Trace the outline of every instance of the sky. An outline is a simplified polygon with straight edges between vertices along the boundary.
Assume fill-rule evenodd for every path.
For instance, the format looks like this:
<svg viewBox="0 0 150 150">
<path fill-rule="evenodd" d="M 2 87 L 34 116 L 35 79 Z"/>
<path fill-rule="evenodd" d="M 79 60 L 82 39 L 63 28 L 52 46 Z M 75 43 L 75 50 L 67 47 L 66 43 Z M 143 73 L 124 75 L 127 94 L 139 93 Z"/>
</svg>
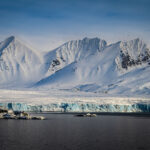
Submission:
<svg viewBox="0 0 150 150">
<path fill-rule="evenodd" d="M 0 0 L 0 41 L 1 41 L 10 36 L 13 35 L 24 41 L 32 47 L 41 51 L 47 51 L 53 49 L 70 40 L 81 39 L 85 37 L 98 37 L 105 40 L 109 43 L 116 42 L 122 40 L 128 40 L 133 39 L 138 37 L 145 41 L 150 46 L 150 0 Z"/>
</svg>

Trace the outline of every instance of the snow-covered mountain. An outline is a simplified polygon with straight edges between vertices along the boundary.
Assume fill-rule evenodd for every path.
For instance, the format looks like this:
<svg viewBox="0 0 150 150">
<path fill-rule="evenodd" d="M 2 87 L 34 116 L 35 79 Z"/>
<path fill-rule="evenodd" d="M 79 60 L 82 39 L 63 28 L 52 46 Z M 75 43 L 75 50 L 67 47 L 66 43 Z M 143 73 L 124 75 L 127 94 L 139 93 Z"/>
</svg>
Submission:
<svg viewBox="0 0 150 150">
<path fill-rule="evenodd" d="M 150 83 L 149 75 L 150 67 L 150 51 L 147 46 L 143 41 L 138 38 L 130 41 L 124 42 L 119 42 L 109 45 L 107 45 L 106 41 L 96 38 L 91 39 L 87 38 L 82 39 L 84 40 L 73 41 L 66 43 L 58 48 L 46 54 L 47 59 L 45 59 L 49 64 L 48 72 L 46 77 L 38 82 L 35 86 L 43 87 L 66 88 L 74 90 L 79 90 L 104 93 L 120 93 L 118 94 L 127 93 L 150 93 L 149 87 Z"/>
<path fill-rule="evenodd" d="M 70 41 L 53 50 L 48 52 L 43 55 L 37 51 L 33 50 L 18 40 L 14 37 L 10 37 L 4 41 L 0 43 L 0 87 L 8 87 L 9 84 L 15 87 L 19 85 L 20 87 L 25 85 L 36 88 L 43 89 L 49 89 L 53 88 L 60 89 L 67 89 L 71 91 L 85 91 L 98 93 L 117 94 L 150 94 L 150 80 L 149 76 L 150 72 L 150 51 L 146 44 L 141 40 L 137 38 L 133 40 L 125 42 L 120 41 L 116 43 L 108 45 L 106 41 L 98 38 L 86 38 L 79 40 Z"/>
<path fill-rule="evenodd" d="M 81 40 L 70 41 L 57 48 L 54 50 L 47 53 L 46 53 L 44 57 L 46 62 L 48 66 L 48 75 L 50 75 L 61 69 L 66 66 L 72 63 L 77 62 L 84 59 L 89 56 L 93 55 L 97 52 L 99 51 L 100 53 L 104 49 L 107 43 L 105 43 L 107 42 L 98 38 L 88 39 L 90 38 L 83 38 L 85 39 Z"/>
<path fill-rule="evenodd" d="M 42 77 L 43 72 L 44 72 L 42 67 L 43 63 L 43 58 L 36 52 L 17 39 L 13 36 L 11 36 L 0 43 L 0 86 L 3 87 L 9 88 L 10 87 L 21 86 L 25 86 L 25 85 L 34 83 Z"/>
</svg>

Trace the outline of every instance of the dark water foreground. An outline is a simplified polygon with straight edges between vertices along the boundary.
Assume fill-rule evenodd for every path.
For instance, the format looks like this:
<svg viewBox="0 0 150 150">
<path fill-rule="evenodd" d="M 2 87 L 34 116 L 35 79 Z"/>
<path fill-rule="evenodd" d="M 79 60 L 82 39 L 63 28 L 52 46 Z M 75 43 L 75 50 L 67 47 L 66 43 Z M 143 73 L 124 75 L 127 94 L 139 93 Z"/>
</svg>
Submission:
<svg viewBox="0 0 150 150">
<path fill-rule="evenodd" d="M 49 119 L 45 120 L 0 120 L 0 150 L 150 150 L 150 117 L 146 115 L 146 116 L 142 115 L 138 116 L 108 115 L 99 115 L 96 117 L 89 118 L 85 117 L 76 117 L 72 114 L 41 114 Z"/>
</svg>

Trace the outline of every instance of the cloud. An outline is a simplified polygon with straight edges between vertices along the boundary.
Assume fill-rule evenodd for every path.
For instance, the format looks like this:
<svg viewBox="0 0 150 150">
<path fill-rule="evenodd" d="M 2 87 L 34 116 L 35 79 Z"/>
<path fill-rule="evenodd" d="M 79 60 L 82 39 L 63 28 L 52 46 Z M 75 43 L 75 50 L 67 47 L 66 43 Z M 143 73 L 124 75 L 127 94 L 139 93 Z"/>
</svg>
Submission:
<svg viewBox="0 0 150 150">
<path fill-rule="evenodd" d="M 150 25 L 150 0 L 54 0 L 5 0 L 1 0 L 0 5 L 0 23 L 1 21 L 0 29 L 0 33 L 4 35 L 13 34 L 18 35 L 22 37 L 33 37 L 33 41 L 38 40 L 37 44 L 40 48 L 39 42 L 39 38 L 42 41 L 49 39 L 53 41 L 63 41 L 71 39 L 87 36 L 93 36 L 101 34 L 108 39 L 110 39 L 109 37 L 116 39 L 113 35 L 119 35 L 116 37 L 128 38 L 127 33 L 136 35 L 138 36 L 140 32 L 142 36 L 146 35 L 150 33 L 150 31 L 144 32 Z M 55 42 L 50 42 L 51 44 L 56 45 Z M 49 48 L 49 45 L 44 47 Z M 40 47 L 43 49 L 44 45 Z"/>
</svg>

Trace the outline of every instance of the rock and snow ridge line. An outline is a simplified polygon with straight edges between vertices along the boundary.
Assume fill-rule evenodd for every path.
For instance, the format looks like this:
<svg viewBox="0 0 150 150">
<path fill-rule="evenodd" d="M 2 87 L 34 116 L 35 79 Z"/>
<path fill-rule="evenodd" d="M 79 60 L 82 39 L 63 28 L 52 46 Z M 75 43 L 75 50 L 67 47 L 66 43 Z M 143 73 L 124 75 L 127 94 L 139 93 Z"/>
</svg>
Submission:
<svg viewBox="0 0 150 150">
<path fill-rule="evenodd" d="M 148 79 L 150 59 L 150 51 L 145 43 L 138 38 L 127 42 L 118 42 L 113 44 L 107 45 L 106 41 L 97 38 L 91 39 L 86 38 L 78 41 L 73 41 L 66 43 L 53 51 L 48 53 L 45 58 L 49 63 L 48 75 L 44 78 L 35 84 L 36 87 L 41 87 L 46 89 L 51 87 L 56 88 L 65 89 L 72 89 L 72 91 L 81 91 L 111 94 L 117 93 L 118 94 L 141 94 L 146 95 L 150 93 L 149 87 L 150 80 Z"/>
<path fill-rule="evenodd" d="M 7 89 L 34 87 L 34 89 L 66 89 L 72 92 L 79 91 L 107 94 L 142 95 L 150 95 L 150 81 L 149 77 L 150 69 L 149 65 L 150 63 L 150 51 L 146 44 L 138 38 L 136 39 L 125 42 L 118 42 L 113 44 L 107 45 L 107 42 L 98 38 L 86 38 L 79 40 L 70 41 L 51 51 L 50 51 L 43 55 L 38 52 L 27 46 L 22 42 L 21 42 L 13 36 L 0 43 L 0 87 Z"/>
</svg>

